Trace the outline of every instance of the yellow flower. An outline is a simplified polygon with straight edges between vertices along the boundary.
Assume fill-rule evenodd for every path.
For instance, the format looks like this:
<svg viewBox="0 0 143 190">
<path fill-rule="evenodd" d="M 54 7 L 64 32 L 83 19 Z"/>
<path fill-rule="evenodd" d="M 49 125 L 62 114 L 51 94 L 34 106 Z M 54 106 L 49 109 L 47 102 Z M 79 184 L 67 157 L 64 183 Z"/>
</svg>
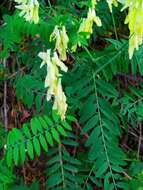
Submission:
<svg viewBox="0 0 143 190">
<path fill-rule="evenodd" d="M 16 6 L 16 8 L 21 10 L 20 16 L 23 16 L 26 20 L 27 21 L 34 22 L 36 25 L 39 21 L 39 14 L 38 16 L 39 8 L 39 4 L 37 0 L 22 0 L 24 1 L 19 0 L 15 0 L 15 3 L 16 1 L 19 5 Z"/>
<path fill-rule="evenodd" d="M 67 72 L 68 69 L 65 65 L 59 58 L 56 52 L 54 52 L 54 54 L 52 58 L 52 63 L 57 66 L 59 66 L 62 71 Z"/>
<path fill-rule="evenodd" d="M 96 23 L 98 25 L 96 26 L 101 26 L 102 25 L 101 22 L 100 18 L 97 16 L 96 17 L 95 9 L 93 8 L 89 8 L 87 19 L 89 19 L 91 21 Z"/>
<path fill-rule="evenodd" d="M 131 0 L 125 0 L 125 4 L 122 10 L 126 8 L 129 8 L 128 14 L 125 20 L 125 24 L 128 24 L 129 26 L 130 33 L 129 46 L 129 58 L 131 59 L 133 55 L 134 51 L 134 49 L 138 50 L 139 46 L 140 45 L 142 44 L 143 32 L 143 23 L 142 25 L 143 17 L 143 0 L 137 0 L 139 1 Z"/>
<path fill-rule="evenodd" d="M 57 90 L 55 95 L 54 106 L 53 104 L 53 109 L 58 111 L 58 113 L 61 117 L 61 119 L 65 119 L 65 114 L 67 110 L 66 96 L 65 95 L 62 89 L 61 80 L 60 78 L 58 81 L 58 85 Z"/>
<path fill-rule="evenodd" d="M 30 9 L 31 9 L 30 13 L 31 17 L 31 21 L 33 21 L 36 25 L 39 21 L 39 4 L 37 0 L 32 0 L 34 1 L 30 1 Z"/>
<path fill-rule="evenodd" d="M 16 8 L 22 11 L 20 13 L 19 15 L 21 16 L 25 16 L 24 17 L 28 22 L 30 19 L 29 20 L 30 16 L 30 9 L 28 5 L 26 4 L 19 4 L 21 5 L 17 5 Z"/>
<path fill-rule="evenodd" d="M 93 24 L 93 21 L 92 21 L 88 19 L 84 19 L 86 18 L 83 19 L 78 32 L 87 32 L 91 34 L 92 34 L 93 30 L 92 28 Z M 90 36 L 91 35 L 87 36 L 90 37 Z"/>
<path fill-rule="evenodd" d="M 95 7 L 97 3 L 97 1 L 95 0 L 91 0 L 91 4 L 92 8 L 96 8 Z"/>
<path fill-rule="evenodd" d="M 79 36 L 81 32 L 85 33 L 83 32 L 87 33 L 86 38 L 87 39 L 89 39 L 91 34 L 93 33 L 93 26 L 94 22 L 97 26 L 101 27 L 99 26 L 102 26 L 101 20 L 100 19 L 96 14 L 95 8 L 98 0 L 91 0 L 91 5 L 88 10 L 87 17 L 88 18 L 83 18 L 78 31 Z M 72 44 L 74 45 L 71 47 L 72 52 L 75 52 L 78 46 L 80 47 L 81 45 L 80 39 L 77 43 L 76 41 L 76 44 Z"/>
<path fill-rule="evenodd" d="M 37 55 L 42 59 L 42 62 L 40 68 L 43 67 L 44 64 L 50 65 L 51 63 L 51 57 L 50 59 L 51 50 L 49 50 L 51 49 L 47 50 L 47 52 L 41 52 Z"/>
<path fill-rule="evenodd" d="M 46 52 L 41 52 L 37 55 L 43 60 L 40 67 L 40 68 L 45 64 L 47 64 L 47 74 L 45 80 L 45 88 L 49 87 L 48 88 L 47 95 L 47 100 L 48 102 L 51 98 L 53 94 L 54 95 L 56 90 L 57 84 L 57 77 L 59 73 L 58 68 L 57 69 L 56 65 L 52 64 L 52 61 L 50 56 L 51 50 L 47 50 L 47 54 Z"/>
<path fill-rule="evenodd" d="M 66 52 L 67 52 L 69 39 L 66 32 L 65 26 L 62 26 L 62 30 L 60 30 L 58 26 L 55 26 L 54 30 L 50 37 L 50 41 L 55 40 L 56 40 L 55 48 L 58 52 L 60 56 L 60 59 L 64 61 L 67 59 Z"/>
<path fill-rule="evenodd" d="M 116 6 L 117 8 L 118 4 L 117 0 L 106 0 L 108 4 L 108 5 L 111 13 L 112 11 L 112 5 Z"/>
<path fill-rule="evenodd" d="M 45 64 L 47 64 L 47 74 L 45 80 L 45 88 L 49 87 L 48 88 L 47 95 L 47 100 L 48 102 L 51 98 L 53 94 L 54 96 L 57 86 L 57 78 L 59 74 L 59 72 L 57 66 L 54 64 L 53 64 L 50 56 L 51 50 L 47 50 L 47 54 L 46 52 L 41 52 L 37 55 L 43 60 L 40 67 L 40 68 Z"/>
<path fill-rule="evenodd" d="M 67 68 L 64 64 L 59 58 L 56 52 L 54 52 L 52 58 L 51 55 L 51 50 L 47 50 L 47 52 L 41 52 L 37 55 L 42 59 L 41 67 L 46 64 L 47 64 L 47 74 L 45 80 L 45 88 L 48 88 L 47 93 L 47 101 L 49 101 L 53 95 L 55 97 L 54 102 L 53 109 L 56 109 L 61 116 L 62 119 L 66 118 L 65 117 L 66 109 L 67 111 L 66 97 L 62 89 L 61 80 L 61 75 L 59 72 L 59 67 L 62 71 L 67 72 Z"/>
<path fill-rule="evenodd" d="M 96 17 L 95 9 L 93 8 L 89 8 L 86 20 L 85 18 L 84 18 L 81 24 L 78 32 L 87 32 L 91 34 L 93 33 L 93 28 L 92 30 L 93 26 L 94 21 L 97 25 L 97 26 L 101 26 L 102 25 L 101 22 L 100 18 L 97 16 Z M 89 35 L 86 37 L 88 38 L 91 36 Z"/>
</svg>

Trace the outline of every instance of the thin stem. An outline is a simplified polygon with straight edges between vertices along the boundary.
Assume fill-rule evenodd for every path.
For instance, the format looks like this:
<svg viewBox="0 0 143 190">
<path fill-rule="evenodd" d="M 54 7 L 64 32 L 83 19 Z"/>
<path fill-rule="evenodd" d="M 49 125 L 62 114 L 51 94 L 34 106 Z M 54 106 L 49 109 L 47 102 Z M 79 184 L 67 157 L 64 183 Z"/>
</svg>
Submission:
<svg viewBox="0 0 143 190">
<path fill-rule="evenodd" d="M 130 108 L 136 105 L 136 104 L 143 100 L 143 97 L 137 100 L 133 103 L 132 103 L 128 109 L 132 109 Z"/>
<path fill-rule="evenodd" d="M 49 7 L 52 8 L 52 6 L 50 0 L 48 0 Z"/>
<path fill-rule="evenodd" d="M 139 135 L 140 133 L 139 137 L 138 148 L 137 157 L 139 160 L 140 155 L 140 151 L 142 140 L 142 127 L 141 123 L 138 124 L 139 128 Z"/>
<path fill-rule="evenodd" d="M 26 172 L 25 165 L 22 167 L 24 180 L 25 185 L 27 185 L 26 174 Z"/>
<path fill-rule="evenodd" d="M 5 131 L 8 131 L 8 123 L 7 110 L 7 82 L 5 79 L 4 84 L 4 94 L 3 101 L 4 115 L 4 123 Z M 6 67 L 6 59 L 3 60 L 4 67 Z"/>
<path fill-rule="evenodd" d="M 127 179 L 132 180 L 132 177 L 130 176 L 125 172 L 123 172 L 125 176 Z"/>
<path fill-rule="evenodd" d="M 114 31 L 116 39 L 117 40 L 118 40 L 118 36 L 117 32 L 116 25 L 113 13 L 112 11 L 111 14 L 113 23 Z"/>
<path fill-rule="evenodd" d="M 50 11 L 54 11 L 54 10 L 51 4 L 50 0 L 48 0 L 49 8 L 52 10 Z"/>
<path fill-rule="evenodd" d="M 89 173 L 83 186 L 83 189 L 85 189 L 85 185 L 87 184 L 88 180 L 92 173 L 95 167 L 95 164 L 94 164 L 89 172 Z"/>
<path fill-rule="evenodd" d="M 61 170 L 62 177 L 63 185 L 63 189 L 65 189 L 66 185 L 65 184 L 64 171 L 63 166 L 62 153 L 61 146 L 63 145 L 59 145 L 59 149 L 58 147 L 60 160 Z"/>
</svg>

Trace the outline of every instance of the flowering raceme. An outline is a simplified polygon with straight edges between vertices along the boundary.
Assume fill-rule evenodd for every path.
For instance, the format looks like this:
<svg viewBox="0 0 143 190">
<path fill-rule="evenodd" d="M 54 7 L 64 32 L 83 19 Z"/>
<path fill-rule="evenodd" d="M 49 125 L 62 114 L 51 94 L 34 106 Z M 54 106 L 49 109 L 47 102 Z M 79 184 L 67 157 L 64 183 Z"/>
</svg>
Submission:
<svg viewBox="0 0 143 190">
<path fill-rule="evenodd" d="M 95 0 L 91 0 L 91 7 L 89 7 L 87 15 L 87 18 L 83 18 L 78 31 L 78 34 L 84 32 L 89 33 L 86 36 L 87 39 L 89 39 L 91 34 L 93 33 L 93 24 L 95 23 L 98 25 L 96 26 L 101 26 L 102 24 L 100 18 L 97 16 L 96 15 L 95 7 L 97 3 L 97 1 Z M 77 48 L 78 45 L 80 47 L 81 46 L 81 42 L 79 40 L 77 43 L 73 45 L 71 49 L 72 49 L 72 52 L 75 52 Z"/>
<path fill-rule="evenodd" d="M 58 111 L 58 113 L 61 117 L 61 119 L 65 119 L 65 114 L 67 109 L 66 98 L 66 97 L 62 89 L 61 80 L 61 78 L 59 78 L 57 88 L 57 90 L 55 94 L 55 99 L 53 107 L 53 109 Z"/>
<path fill-rule="evenodd" d="M 62 89 L 61 80 L 61 75 L 59 72 L 59 67 L 62 71 L 67 72 L 67 68 L 64 64 L 59 58 L 56 52 L 55 51 L 52 57 L 51 56 L 51 50 L 47 50 L 47 52 L 41 52 L 37 55 L 43 60 L 42 62 L 40 67 L 41 67 L 46 64 L 47 64 L 47 75 L 45 81 L 45 85 L 46 89 L 48 86 L 47 95 L 47 101 L 49 101 L 53 95 L 54 97 L 54 102 L 53 109 L 57 110 L 62 119 L 66 118 L 65 117 L 66 109 L 67 111 L 66 97 Z"/>
<path fill-rule="evenodd" d="M 93 28 L 92 30 L 93 26 L 94 21 L 97 25 L 97 26 L 101 26 L 101 21 L 99 17 L 97 15 L 96 17 L 95 9 L 93 8 L 89 8 L 87 17 L 85 20 L 84 18 L 81 24 L 78 32 L 87 32 L 91 34 L 93 33 Z M 88 39 L 90 36 L 89 34 Z"/>
<path fill-rule="evenodd" d="M 55 48 L 58 52 L 60 56 L 60 59 L 64 61 L 67 59 L 66 53 L 67 51 L 69 39 L 67 35 L 65 26 L 62 26 L 62 30 L 58 29 L 61 28 L 56 25 L 53 32 L 50 37 L 50 41 L 55 40 L 56 40 L 56 43 Z"/>
<path fill-rule="evenodd" d="M 39 4 L 37 0 L 15 0 L 16 4 L 17 3 L 19 4 L 15 7 L 20 10 L 21 10 L 20 16 L 23 16 L 26 20 L 27 21 L 34 22 L 36 25 L 39 21 L 39 14 L 38 16 L 39 8 Z"/>
<path fill-rule="evenodd" d="M 142 44 L 143 32 L 143 0 L 125 0 L 124 2 L 124 6 L 122 10 L 126 8 L 129 8 L 129 11 L 127 16 L 124 23 L 129 25 L 130 34 L 129 45 L 129 58 L 131 59 L 133 55 L 134 49 L 138 50 L 139 46 L 140 45 Z"/>
<path fill-rule="evenodd" d="M 100 18 L 97 16 L 96 15 L 95 9 L 96 1 L 94 1 L 92 0 L 92 7 L 90 7 L 88 11 L 87 18 L 85 18 L 83 19 L 78 32 L 86 32 L 92 34 L 93 32 L 93 28 L 92 30 L 93 26 L 94 21 L 97 25 L 97 26 L 101 26 L 102 25 L 101 22 Z M 91 36 L 89 35 L 86 37 L 88 38 Z"/>
</svg>

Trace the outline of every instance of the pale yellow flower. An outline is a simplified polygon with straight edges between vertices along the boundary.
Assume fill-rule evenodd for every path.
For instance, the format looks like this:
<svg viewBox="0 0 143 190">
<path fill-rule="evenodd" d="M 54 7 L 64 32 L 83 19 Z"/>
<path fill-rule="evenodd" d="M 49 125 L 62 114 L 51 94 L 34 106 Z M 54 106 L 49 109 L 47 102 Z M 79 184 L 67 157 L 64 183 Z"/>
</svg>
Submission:
<svg viewBox="0 0 143 190">
<path fill-rule="evenodd" d="M 30 7 L 26 4 L 21 4 L 14 7 L 18 8 L 17 9 L 21 10 L 21 11 L 19 15 L 22 16 L 28 21 L 31 19 L 29 19 L 30 17 Z"/>
<path fill-rule="evenodd" d="M 87 16 L 88 17 L 83 19 L 78 32 L 87 32 L 91 34 L 93 33 L 93 28 L 92 30 L 93 26 L 94 21 L 97 25 L 97 26 L 101 26 L 102 24 L 100 19 L 97 15 L 96 17 L 95 9 L 93 8 L 89 8 Z M 87 36 L 87 38 L 91 37 L 89 36 L 91 35 Z"/>
<path fill-rule="evenodd" d="M 34 22 L 36 25 L 39 21 L 39 14 L 38 16 L 39 8 L 39 4 L 37 0 L 27 0 L 19 1 L 21 0 L 16 0 L 14 1 L 18 3 L 18 6 L 17 4 L 16 8 L 21 10 L 20 16 L 23 16 L 26 20 L 27 21 Z"/>
<path fill-rule="evenodd" d="M 45 88 L 48 87 L 47 96 L 47 101 L 49 101 L 51 99 L 52 95 L 54 96 L 57 90 L 57 85 L 58 81 L 59 71 L 56 65 L 55 65 L 51 62 L 52 63 L 48 66 L 47 67 L 47 73 L 45 81 Z"/>
<path fill-rule="evenodd" d="M 62 89 L 61 80 L 60 78 L 58 81 L 58 85 L 57 90 L 55 95 L 55 99 L 53 107 L 53 109 L 58 111 L 58 113 L 61 117 L 61 119 L 65 119 L 65 114 L 67 110 L 66 96 L 65 95 Z"/>
<path fill-rule="evenodd" d="M 59 58 L 56 52 L 54 52 L 54 56 L 52 58 L 52 63 L 55 65 L 59 66 L 62 71 L 67 72 L 68 69 L 66 65 L 65 67 L 65 65 Z"/>
<path fill-rule="evenodd" d="M 55 48 L 58 52 L 60 56 L 60 59 L 64 61 L 67 59 L 66 51 L 67 53 L 69 39 L 66 32 L 65 26 L 62 26 L 62 29 L 56 25 L 53 32 L 50 37 L 50 41 L 55 40 L 56 40 Z"/>
<path fill-rule="evenodd" d="M 92 8 L 95 8 L 96 4 L 97 4 L 97 0 L 91 0 L 91 4 Z"/>
<path fill-rule="evenodd" d="M 65 118 L 65 114 L 67 109 L 66 98 L 66 97 L 62 89 L 61 80 L 61 75 L 59 71 L 59 67 L 62 71 L 67 72 L 67 68 L 64 64 L 59 58 L 56 52 L 54 52 L 52 58 L 51 55 L 51 50 L 47 50 L 47 52 L 41 52 L 37 55 L 42 59 L 41 67 L 46 64 L 47 64 L 47 74 L 45 80 L 45 88 L 48 88 L 47 93 L 47 101 L 49 101 L 53 95 L 54 97 L 54 102 L 53 109 L 56 109 L 63 120 Z"/>
<path fill-rule="evenodd" d="M 47 95 L 47 100 L 48 102 L 51 98 L 53 94 L 54 95 L 57 89 L 56 90 L 57 86 L 59 73 L 59 71 L 56 65 L 57 64 L 53 64 L 50 56 L 51 50 L 47 50 L 47 54 L 46 52 L 41 52 L 37 55 L 43 60 L 42 62 L 40 67 L 41 67 L 45 64 L 47 64 L 47 74 L 45 80 L 45 88 L 49 87 L 48 88 Z"/>
<path fill-rule="evenodd" d="M 47 52 L 41 52 L 37 55 L 42 59 L 42 62 L 40 68 L 44 66 L 43 65 L 47 64 L 48 65 L 52 64 L 51 63 L 51 57 L 50 59 L 51 50 L 49 50 L 51 49 L 47 50 Z"/>
<path fill-rule="evenodd" d="M 111 13 L 112 11 L 112 6 L 113 4 L 116 8 L 118 5 L 118 4 L 117 0 L 106 0 L 108 4 L 110 11 Z"/>
<path fill-rule="evenodd" d="M 87 33 L 86 38 L 87 39 L 89 39 L 91 35 L 93 32 L 93 26 L 94 22 L 97 26 L 101 27 L 102 25 L 100 18 L 96 15 L 95 6 L 96 8 L 97 1 L 100 1 L 98 0 L 91 0 L 91 5 L 88 10 L 87 17 L 88 18 L 83 18 L 79 28 L 78 33 L 80 36 L 80 33 L 85 33 L 83 32 Z M 81 42 L 79 40 L 75 45 L 74 43 L 72 47 L 71 48 L 72 52 L 75 52 L 78 46 L 80 47 L 81 46 Z"/>
<path fill-rule="evenodd" d="M 89 20 L 94 22 L 98 25 L 96 26 L 101 26 L 102 24 L 100 19 L 97 15 L 96 17 L 95 9 L 93 8 L 89 8 L 87 19 L 89 19 Z"/>
<path fill-rule="evenodd" d="M 131 59 L 133 55 L 134 51 L 134 49 L 138 50 L 140 44 L 141 45 L 143 41 L 143 23 L 142 25 L 143 19 L 143 0 L 136 0 L 138 1 L 132 0 L 125 0 L 125 2 L 124 6 L 122 10 L 126 8 L 129 8 L 128 14 L 125 20 L 125 24 L 128 24 L 129 26 L 130 33 L 129 46 L 129 58 Z"/>
<path fill-rule="evenodd" d="M 39 4 L 37 0 L 33 0 L 33 3 L 31 0 L 30 5 L 30 9 L 31 9 L 30 13 L 31 17 L 31 21 L 33 21 L 36 25 L 39 21 Z"/>
</svg>

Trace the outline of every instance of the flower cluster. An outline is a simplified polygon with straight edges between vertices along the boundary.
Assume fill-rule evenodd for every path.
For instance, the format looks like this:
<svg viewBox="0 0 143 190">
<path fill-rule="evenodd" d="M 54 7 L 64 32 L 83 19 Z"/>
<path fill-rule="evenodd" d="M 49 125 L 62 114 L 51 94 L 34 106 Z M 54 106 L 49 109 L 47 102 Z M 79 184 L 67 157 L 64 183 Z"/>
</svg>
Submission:
<svg viewBox="0 0 143 190">
<path fill-rule="evenodd" d="M 91 0 L 91 7 L 89 7 L 87 15 L 87 16 L 88 17 L 83 19 L 78 32 L 86 32 L 90 34 L 86 37 L 88 38 L 91 36 L 89 35 L 93 33 L 93 29 L 91 28 L 93 28 L 93 24 L 96 23 L 98 27 L 99 26 L 103 25 L 101 23 L 101 22 L 100 18 L 96 15 L 95 7 L 97 3 L 96 0 Z"/>
<path fill-rule="evenodd" d="M 97 2 L 96 0 L 91 0 L 91 5 L 88 10 L 87 17 L 88 18 L 83 18 L 79 28 L 78 33 L 79 34 L 83 32 L 83 33 L 87 33 L 86 38 L 87 39 L 89 39 L 91 34 L 93 33 L 93 24 L 96 23 L 98 27 L 99 26 L 103 26 L 102 25 L 100 18 L 96 15 L 96 13 L 95 9 Z M 72 49 L 72 52 L 75 52 L 77 48 L 78 45 L 80 47 L 81 46 L 81 42 L 79 40 L 77 43 L 73 45 L 71 49 Z"/>
<path fill-rule="evenodd" d="M 46 64 L 47 66 L 47 75 L 45 81 L 45 85 L 46 89 L 48 86 L 47 95 L 47 101 L 49 101 L 53 95 L 54 97 L 54 102 L 53 109 L 58 111 L 58 113 L 61 117 L 63 119 L 65 118 L 65 114 L 67 109 L 66 98 L 66 97 L 62 89 L 61 80 L 61 76 L 62 76 L 59 72 L 59 67 L 62 71 L 67 72 L 67 68 L 64 64 L 59 58 L 56 52 L 54 52 L 52 58 L 51 55 L 51 51 L 50 49 L 46 51 L 48 52 L 41 52 L 37 55 L 43 60 L 42 62 L 40 67 L 41 67 Z"/>
<path fill-rule="evenodd" d="M 60 56 L 60 59 L 64 61 L 67 59 L 66 53 L 67 51 L 69 39 L 66 33 L 65 25 L 64 27 L 63 25 L 61 30 L 60 31 L 60 27 L 56 25 L 53 32 L 50 37 L 50 41 L 55 40 L 56 40 L 56 43 L 55 48 L 58 52 Z"/>
<path fill-rule="evenodd" d="M 124 2 L 124 6 L 122 10 L 126 8 L 129 8 L 128 14 L 125 20 L 125 24 L 128 24 L 129 26 L 130 33 L 129 46 L 129 58 L 131 59 L 133 55 L 134 49 L 138 50 L 139 46 L 140 45 L 142 44 L 143 34 L 143 23 L 142 25 L 143 17 L 143 0 L 125 0 Z"/>
<path fill-rule="evenodd" d="M 93 26 L 94 21 L 97 25 L 97 26 L 101 26 L 101 21 L 99 17 L 97 16 L 96 15 L 95 9 L 93 8 L 89 8 L 87 16 L 88 17 L 83 19 L 78 32 L 86 32 L 92 34 L 93 32 L 93 28 L 92 30 Z M 88 39 L 90 36 L 91 35 L 88 35 Z"/>
<path fill-rule="evenodd" d="M 17 3 L 19 4 L 15 7 L 20 10 L 21 10 L 20 15 L 21 16 L 23 16 L 26 20 L 27 21 L 34 22 L 36 25 L 39 21 L 39 14 L 38 16 L 39 8 L 39 4 L 37 0 L 15 0 L 16 4 Z"/>
</svg>

